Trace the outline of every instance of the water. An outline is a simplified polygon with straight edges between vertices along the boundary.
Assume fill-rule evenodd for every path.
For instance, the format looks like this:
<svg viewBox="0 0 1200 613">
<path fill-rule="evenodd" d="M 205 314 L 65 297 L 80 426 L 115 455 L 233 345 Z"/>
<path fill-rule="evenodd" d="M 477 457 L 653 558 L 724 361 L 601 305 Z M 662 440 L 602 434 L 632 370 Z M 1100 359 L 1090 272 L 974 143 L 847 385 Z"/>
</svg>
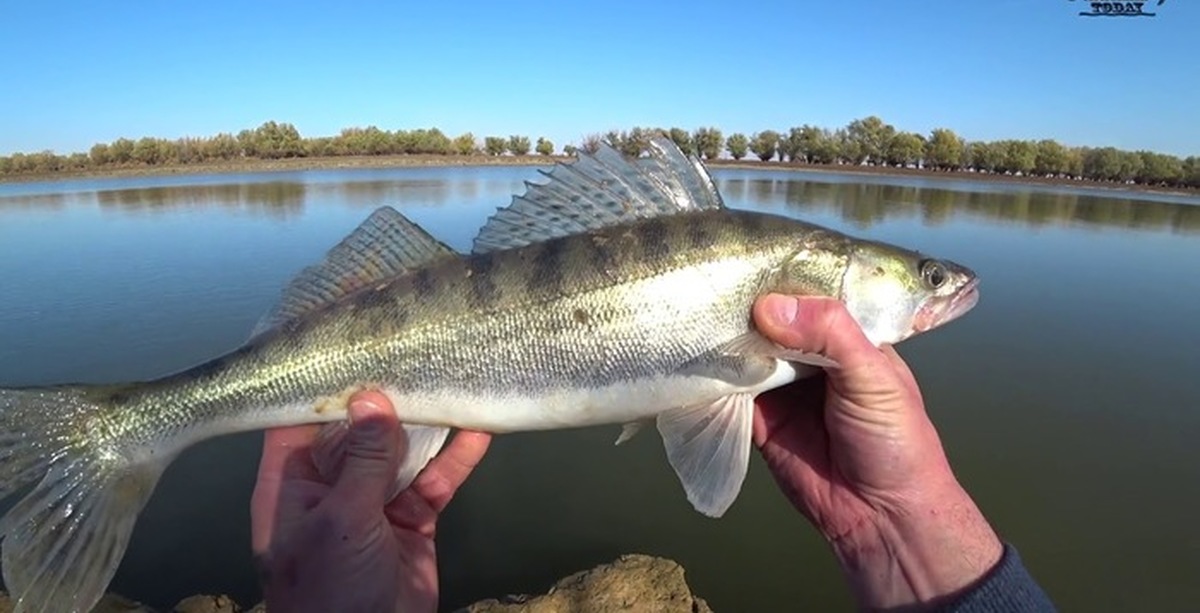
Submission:
<svg viewBox="0 0 1200 613">
<path fill-rule="evenodd" d="M 1200 597 L 1200 523 L 1194 520 L 1200 499 L 1200 358 L 1197 351 L 1200 292 L 1200 202 L 1196 198 L 952 181 L 720 169 L 715 175 L 730 205 L 800 217 L 855 234 L 911 246 L 967 264 L 983 277 L 981 304 L 967 318 L 903 345 L 958 474 L 1005 539 L 1017 545 L 1031 569 L 1065 610 L 1181 610 Z M 238 346 L 293 273 L 316 260 L 378 205 L 393 204 L 454 247 L 465 250 L 487 215 L 536 174 L 535 169 L 490 167 L 334 171 L 76 181 L 0 186 L 0 385 L 143 379 L 183 368 Z M 617 427 L 502 436 L 443 517 L 438 534 L 444 609 L 508 593 L 544 591 L 558 577 L 634 552 L 672 557 L 684 564 L 691 587 L 718 610 L 845 610 L 851 606 L 847 590 L 827 548 L 784 500 L 755 456 L 742 496 L 723 520 L 712 521 L 692 512 L 652 430 L 615 449 Z M 168 471 L 142 518 L 112 589 L 165 609 L 192 593 L 228 593 L 247 604 L 259 597 L 249 549 L 248 508 L 261 436 L 249 433 L 208 442 L 185 453 Z"/>
</svg>

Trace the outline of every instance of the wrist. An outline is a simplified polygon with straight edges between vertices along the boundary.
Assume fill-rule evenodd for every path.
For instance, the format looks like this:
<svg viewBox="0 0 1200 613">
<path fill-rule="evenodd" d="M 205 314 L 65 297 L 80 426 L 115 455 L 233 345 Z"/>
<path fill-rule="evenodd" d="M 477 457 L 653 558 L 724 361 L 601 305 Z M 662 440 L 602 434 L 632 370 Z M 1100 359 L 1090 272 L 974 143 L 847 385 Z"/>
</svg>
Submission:
<svg viewBox="0 0 1200 613">
<path fill-rule="evenodd" d="M 1001 560 L 1003 545 L 976 505 L 958 483 L 952 480 L 932 495 L 888 506 L 846 533 L 829 540 L 862 610 L 897 609 L 921 610 L 950 602 L 970 589 Z"/>
</svg>

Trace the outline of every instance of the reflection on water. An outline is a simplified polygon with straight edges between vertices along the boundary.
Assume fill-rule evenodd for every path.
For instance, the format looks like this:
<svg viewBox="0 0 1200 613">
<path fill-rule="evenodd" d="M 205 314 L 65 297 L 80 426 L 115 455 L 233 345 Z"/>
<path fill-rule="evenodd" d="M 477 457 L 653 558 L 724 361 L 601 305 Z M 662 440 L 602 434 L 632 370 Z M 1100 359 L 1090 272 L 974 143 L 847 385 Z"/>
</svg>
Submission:
<svg viewBox="0 0 1200 613">
<path fill-rule="evenodd" d="M 1200 598 L 1200 526 L 1193 517 L 1200 504 L 1200 423 L 1194 307 L 1200 300 L 1199 199 L 973 183 L 730 170 L 715 173 L 730 205 L 783 214 L 953 258 L 977 270 L 985 283 L 980 305 L 962 321 L 903 345 L 958 474 L 1007 540 L 1011 540 L 1065 611 L 1180 610 Z M 161 376 L 238 347 L 293 274 L 316 260 L 379 205 L 392 204 L 454 248 L 467 248 L 483 220 L 538 174 L 531 168 L 436 168 L 270 173 L 0 185 L 0 386 L 83 381 L 110 382 Z M 692 512 L 652 432 L 614 449 L 615 427 L 501 436 L 439 523 L 438 550 L 446 609 L 506 593 L 540 591 L 565 574 L 635 551 L 675 558 L 687 569 L 689 583 L 717 610 L 848 610 L 848 593 L 828 549 L 782 498 L 760 461 L 753 459 L 744 490 L 727 516 L 716 522 Z M 209 441 L 185 452 L 166 473 L 137 528 L 112 587 L 163 610 L 193 592 L 227 593 L 249 603 L 260 596 L 249 549 L 248 504 L 262 437 L 248 434 Z"/>
<path fill-rule="evenodd" d="M 733 178 L 719 183 L 727 197 L 748 197 L 754 202 L 783 204 L 801 211 L 835 215 L 856 226 L 864 228 L 889 219 L 917 218 L 927 226 L 937 226 L 957 217 L 1010 222 L 1035 228 L 1076 223 L 1088 226 L 1176 232 L 1190 234 L 1200 232 L 1200 206 L 1114 196 L 1102 198 L 1090 194 L 1019 191 L 1011 193 L 971 192 L 907 185 L 839 183 L 780 179 L 753 179 Z"/>
<path fill-rule="evenodd" d="M 828 181 L 808 173 L 789 177 L 756 178 L 754 172 L 734 171 L 729 179 L 717 170 L 718 184 L 727 200 L 784 206 L 808 213 L 832 214 L 861 229 L 889 219 L 917 219 L 929 227 L 964 218 L 1009 222 L 1033 228 L 1071 224 L 1101 228 L 1122 228 L 1190 234 L 1200 233 L 1200 205 L 1130 197 L 1127 191 L 1100 196 L 1081 191 L 989 190 L 971 191 L 907 184 L 899 177 L 897 183 Z M 511 178 L 438 176 L 406 177 L 402 168 L 393 177 L 365 180 L 262 180 L 241 182 L 144 186 L 65 193 L 54 192 L 7 195 L 0 185 L 0 210 L 94 204 L 106 209 L 129 212 L 165 211 L 219 207 L 276 219 L 293 217 L 309 204 L 332 201 L 355 207 L 375 207 L 380 205 L 437 207 L 486 197 L 503 207 L 516 185 Z"/>
</svg>

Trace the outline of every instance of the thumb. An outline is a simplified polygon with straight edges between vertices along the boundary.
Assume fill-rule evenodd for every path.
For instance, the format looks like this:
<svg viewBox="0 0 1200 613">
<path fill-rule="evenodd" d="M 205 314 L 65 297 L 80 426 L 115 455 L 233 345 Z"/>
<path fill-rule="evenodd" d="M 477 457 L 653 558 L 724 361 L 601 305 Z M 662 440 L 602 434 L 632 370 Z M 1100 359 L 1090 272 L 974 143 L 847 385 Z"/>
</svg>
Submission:
<svg viewBox="0 0 1200 613">
<path fill-rule="evenodd" d="M 853 371 L 876 364 L 883 359 L 881 353 L 866 337 L 859 325 L 840 300 L 826 297 L 798 297 L 771 293 L 754 304 L 753 314 L 757 328 L 768 339 L 784 347 L 822 355 L 836 361 L 843 371 Z"/>
<path fill-rule="evenodd" d="M 399 421 L 389 400 L 380 392 L 362 392 L 351 397 L 348 410 L 350 423 L 346 439 L 344 464 L 333 489 L 342 497 L 361 500 L 363 504 L 381 508 L 385 504 L 396 477 L 405 446 Z"/>
</svg>

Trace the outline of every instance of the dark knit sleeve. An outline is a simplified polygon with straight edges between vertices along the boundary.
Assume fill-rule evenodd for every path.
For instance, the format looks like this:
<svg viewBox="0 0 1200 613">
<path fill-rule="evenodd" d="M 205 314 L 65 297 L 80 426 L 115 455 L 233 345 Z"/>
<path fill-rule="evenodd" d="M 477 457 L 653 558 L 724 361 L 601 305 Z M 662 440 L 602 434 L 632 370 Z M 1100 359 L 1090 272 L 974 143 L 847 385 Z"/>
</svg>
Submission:
<svg viewBox="0 0 1200 613">
<path fill-rule="evenodd" d="M 998 613 L 1055 612 L 1056 608 L 1047 595 L 1032 577 L 1021 561 L 1016 549 L 1012 545 L 1005 544 L 1001 561 L 975 587 L 943 610 L 955 613 Z"/>
</svg>

